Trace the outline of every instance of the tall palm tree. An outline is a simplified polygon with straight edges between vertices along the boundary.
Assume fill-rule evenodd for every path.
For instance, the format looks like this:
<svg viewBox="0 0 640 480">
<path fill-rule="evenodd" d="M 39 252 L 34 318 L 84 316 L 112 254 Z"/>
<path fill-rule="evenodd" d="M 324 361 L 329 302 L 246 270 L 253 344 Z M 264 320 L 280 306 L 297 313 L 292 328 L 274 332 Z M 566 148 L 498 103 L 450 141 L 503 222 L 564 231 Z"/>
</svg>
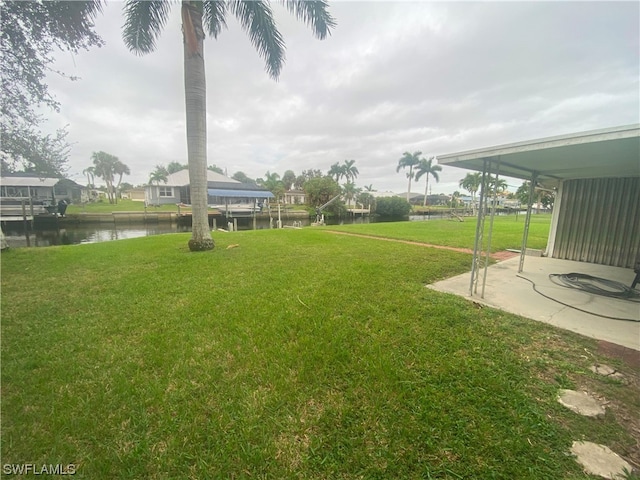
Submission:
<svg viewBox="0 0 640 480">
<path fill-rule="evenodd" d="M 91 157 L 93 162 L 96 176 L 103 179 L 107 188 L 107 195 L 110 203 L 114 203 L 114 197 L 113 193 L 114 189 L 113 185 L 116 165 L 120 163 L 119 158 L 103 151 L 98 152 L 93 152 Z"/>
<path fill-rule="evenodd" d="M 408 179 L 407 202 L 410 202 L 411 182 L 414 177 L 413 167 L 420 163 L 420 156 L 423 152 L 417 151 L 412 154 L 408 152 L 404 152 L 403 157 L 398 161 L 398 165 L 396 171 L 398 172 L 402 169 L 409 168 L 409 171 L 406 175 Z"/>
<path fill-rule="evenodd" d="M 359 174 L 357 167 L 355 167 L 355 160 L 345 160 L 342 166 L 343 174 L 347 181 L 347 183 L 353 183 Z"/>
<path fill-rule="evenodd" d="M 442 171 L 442 167 L 436 164 L 433 164 L 433 160 L 435 160 L 435 157 L 428 159 L 421 159 L 416 168 L 415 173 L 415 177 L 416 183 L 424 175 L 426 179 L 425 193 L 423 206 L 427 206 L 428 186 L 429 180 L 429 176 L 432 176 L 436 182 L 439 182 L 439 177 L 438 172 Z"/>
<path fill-rule="evenodd" d="M 117 197 L 118 197 L 117 193 L 121 184 L 123 175 L 130 175 L 130 171 L 129 167 L 125 164 L 118 160 L 117 160 L 114 165 L 113 169 L 114 175 L 118 175 L 119 177 L 118 181 L 114 188 L 114 200 L 117 205 Z"/>
<path fill-rule="evenodd" d="M 205 31 L 216 39 L 226 25 L 226 17 L 228 13 L 235 15 L 260 55 L 265 59 L 267 73 L 276 80 L 284 63 L 284 41 L 275 23 L 270 5 L 261 0 L 252 1 L 182 0 L 181 4 L 183 40 L 188 159 L 192 209 L 192 237 L 188 244 L 191 251 L 212 250 L 215 245 L 209 229 L 207 207 L 206 98 L 206 89 L 204 59 L 204 45 Z M 124 7 L 125 19 L 123 38 L 128 48 L 138 54 L 145 54 L 155 50 L 155 42 L 167 20 L 171 3 L 166 1 L 127 0 Z M 311 26 L 317 38 L 324 39 L 336 23 L 328 12 L 327 3 L 323 0 L 311 2 L 290 0 L 285 3 L 289 11 Z"/>
</svg>

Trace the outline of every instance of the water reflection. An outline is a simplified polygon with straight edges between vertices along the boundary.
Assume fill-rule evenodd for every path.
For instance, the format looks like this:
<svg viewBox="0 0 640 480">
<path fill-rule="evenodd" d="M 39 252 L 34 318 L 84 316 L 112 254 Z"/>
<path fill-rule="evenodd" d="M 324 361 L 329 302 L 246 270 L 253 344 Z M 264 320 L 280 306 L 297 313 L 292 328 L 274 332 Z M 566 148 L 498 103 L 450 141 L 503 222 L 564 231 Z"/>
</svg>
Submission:
<svg viewBox="0 0 640 480">
<path fill-rule="evenodd" d="M 144 224 L 134 224 L 130 223 L 116 224 L 88 224 L 68 225 L 58 229 L 37 229 L 26 235 L 20 223 L 13 224 L 9 223 L 3 225 L 3 229 L 7 243 L 12 248 L 35 246 L 71 245 L 75 244 L 104 242 L 142 237 L 161 234 L 187 232 L 191 231 L 191 226 L 181 226 L 167 222 L 168 223 Z M 331 218 L 327 219 L 327 225 L 333 225 L 369 223 L 376 221 L 374 217 L 359 217 Z M 236 218 L 237 230 L 254 230 L 253 218 Z M 310 226 L 311 218 L 283 219 L 283 226 L 293 226 L 294 222 L 300 222 L 302 226 Z M 271 229 L 268 219 L 256 219 L 255 229 Z M 442 218 L 442 216 L 430 216 L 417 215 L 409 217 L 411 221 L 428 221 L 429 219 Z M 224 224 L 218 220 L 217 227 L 222 228 L 229 228 L 225 220 Z M 277 225 L 274 219 L 273 226 Z"/>
</svg>

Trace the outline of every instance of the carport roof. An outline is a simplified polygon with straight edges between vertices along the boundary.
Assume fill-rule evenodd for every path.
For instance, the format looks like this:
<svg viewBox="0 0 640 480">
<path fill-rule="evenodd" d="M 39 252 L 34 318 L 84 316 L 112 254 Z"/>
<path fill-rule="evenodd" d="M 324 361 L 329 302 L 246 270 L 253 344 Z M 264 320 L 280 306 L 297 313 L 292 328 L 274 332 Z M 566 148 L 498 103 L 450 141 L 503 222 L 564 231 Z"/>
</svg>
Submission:
<svg viewBox="0 0 640 480">
<path fill-rule="evenodd" d="M 492 161 L 491 170 L 495 172 L 499 161 L 499 171 L 501 176 L 529 179 L 534 171 L 538 174 L 538 180 L 547 184 L 552 184 L 562 180 L 582 178 L 617 177 L 640 176 L 640 124 L 636 124 L 526 141 L 436 156 L 441 165 L 461 167 L 472 170 L 483 171 L 485 160 Z"/>
</svg>

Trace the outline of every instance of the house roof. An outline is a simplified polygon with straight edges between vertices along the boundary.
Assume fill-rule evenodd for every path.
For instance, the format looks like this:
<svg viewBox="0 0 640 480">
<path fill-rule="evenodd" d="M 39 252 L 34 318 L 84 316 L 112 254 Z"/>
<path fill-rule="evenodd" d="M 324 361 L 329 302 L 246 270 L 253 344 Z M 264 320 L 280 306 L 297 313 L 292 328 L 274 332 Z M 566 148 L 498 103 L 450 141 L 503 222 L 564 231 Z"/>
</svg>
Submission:
<svg viewBox="0 0 640 480">
<path fill-rule="evenodd" d="M 180 187 L 189 185 L 190 184 L 188 168 L 174 173 L 167 176 L 167 183 L 164 185 L 171 186 L 176 186 Z M 230 183 L 235 184 L 240 184 L 237 180 L 230 178 L 222 174 L 217 173 L 207 169 L 207 182 L 222 182 L 228 184 Z"/>
<path fill-rule="evenodd" d="M 529 179 L 533 172 L 537 172 L 539 181 L 549 184 L 568 179 L 640 176 L 640 124 L 630 125 L 544 138 L 436 156 L 441 165 L 453 166 L 482 172 L 485 161 L 492 161 L 491 169 L 494 173 L 499 166 L 499 175 L 525 179 Z"/>
<path fill-rule="evenodd" d="M 60 180 L 59 178 L 42 178 L 38 177 L 28 176 L 18 175 L 20 176 L 6 176 L 0 178 L 0 184 L 4 186 L 25 187 L 29 186 L 46 187 L 52 187 L 56 185 Z"/>
</svg>

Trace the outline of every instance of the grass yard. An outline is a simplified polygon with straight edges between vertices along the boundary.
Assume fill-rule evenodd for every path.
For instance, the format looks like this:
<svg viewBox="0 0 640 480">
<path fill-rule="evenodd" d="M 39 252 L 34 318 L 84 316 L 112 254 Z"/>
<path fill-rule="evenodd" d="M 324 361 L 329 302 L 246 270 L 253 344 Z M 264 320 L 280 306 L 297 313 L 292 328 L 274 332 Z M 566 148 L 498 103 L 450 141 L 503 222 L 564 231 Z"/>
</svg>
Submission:
<svg viewBox="0 0 640 480">
<path fill-rule="evenodd" d="M 475 217 L 465 217 L 463 222 L 444 220 L 434 220 L 395 222 L 332 226 L 322 227 L 326 229 L 419 242 L 437 245 L 473 249 L 477 221 Z M 491 248 L 492 252 L 510 249 L 521 249 L 525 215 L 498 216 L 494 217 L 494 231 Z M 528 239 L 527 248 L 544 249 L 547 243 L 551 218 L 550 214 L 532 215 L 531 220 Z M 488 217 L 485 222 L 485 245 L 487 240 L 490 222 Z"/>
<path fill-rule="evenodd" d="M 619 361 L 600 358 L 594 341 L 425 288 L 425 284 L 466 271 L 471 260 L 468 254 L 347 236 L 310 228 L 299 230 L 265 230 L 216 235 L 217 248 L 213 252 L 189 253 L 186 233 L 86 245 L 12 250 L 2 253 L 2 464 L 74 464 L 81 479 L 286 478 L 323 479 L 419 478 L 462 479 L 589 479 L 568 453 L 573 440 L 584 439 L 606 444 L 626 458 L 637 454 L 637 441 L 628 432 L 622 419 L 640 414 L 638 386 L 598 377 L 587 369 L 597 360 L 606 361 L 633 377 Z M 607 416 L 597 420 L 580 417 L 555 402 L 558 388 L 588 388 L 610 401 Z"/>
</svg>

